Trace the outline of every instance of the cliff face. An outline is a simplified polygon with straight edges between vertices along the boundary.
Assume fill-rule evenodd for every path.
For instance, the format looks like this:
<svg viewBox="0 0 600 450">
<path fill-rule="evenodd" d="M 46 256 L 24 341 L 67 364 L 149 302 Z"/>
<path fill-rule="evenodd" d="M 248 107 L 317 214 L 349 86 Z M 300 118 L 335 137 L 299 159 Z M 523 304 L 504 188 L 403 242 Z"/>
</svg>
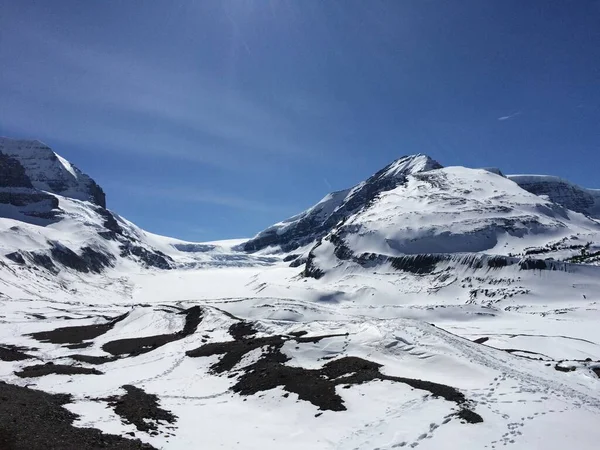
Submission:
<svg viewBox="0 0 600 450">
<path fill-rule="evenodd" d="M 54 152 L 51 148 L 37 140 L 21 140 L 5 138 L 0 138 L 0 187 L 27 187 L 49 192 L 78 200 L 89 201 L 104 208 L 106 204 L 105 194 L 102 189 L 94 180 Z"/>
<path fill-rule="evenodd" d="M 558 177 L 541 175 L 511 175 L 507 177 L 515 182 L 522 188 L 538 196 L 545 196 L 551 201 L 571 210 L 596 218 L 600 218 L 600 190 L 590 189 L 584 188 Z"/>
</svg>

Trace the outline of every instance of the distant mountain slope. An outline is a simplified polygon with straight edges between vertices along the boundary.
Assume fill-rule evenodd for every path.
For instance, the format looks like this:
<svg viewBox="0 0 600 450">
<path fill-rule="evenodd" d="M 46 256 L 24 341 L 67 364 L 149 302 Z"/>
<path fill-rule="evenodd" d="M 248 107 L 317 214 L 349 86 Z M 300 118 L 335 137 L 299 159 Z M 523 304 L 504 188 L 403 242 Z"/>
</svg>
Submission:
<svg viewBox="0 0 600 450">
<path fill-rule="evenodd" d="M 355 214 L 321 240 L 311 252 L 306 271 L 323 274 L 345 260 L 370 260 L 377 255 L 392 257 L 449 253 L 475 253 L 484 252 L 496 255 L 522 254 L 527 249 L 563 239 L 572 239 L 582 243 L 597 241 L 600 236 L 600 223 L 526 191 L 508 179 L 486 170 L 469 169 L 462 167 L 449 167 L 410 175 L 405 184 L 380 194 L 377 200 Z"/>
<path fill-rule="evenodd" d="M 40 141 L 0 138 L 0 268 L 4 264 L 26 270 L 42 271 L 46 274 L 56 275 L 62 271 L 81 273 L 99 273 L 111 268 L 125 269 L 144 268 L 169 269 L 176 267 L 215 264 L 221 266 L 270 263 L 270 258 L 253 257 L 240 253 L 232 254 L 227 245 L 201 245 L 150 234 L 107 209 L 103 189 L 92 179 Z"/>
<path fill-rule="evenodd" d="M 516 183 L 524 189 L 538 196 L 545 196 L 551 201 L 571 210 L 596 218 L 600 219 L 600 190 L 584 188 L 558 177 L 543 175 L 509 175 L 508 178 Z"/>
<path fill-rule="evenodd" d="M 56 153 L 48 146 L 37 140 L 20 140 L 0 137 L 0 152 L 2 160 L 2 165 L 6 167 L 9 159 L 13 160 L 12 165 L 18 164 L 23 170 L 17 168 L 20 178 L 19 184 L 23 187 L 32 187 L 37 189 L 80 200 L 89 201 L 101 207 L 106 207 L 105 194 L 99 185 L 90 177 Z"/>
<path fill-rule="evenodd" d="M 270 247 L 288 252 L 313 242 L 332 230 L 340 221 L 353 214 L 371 202 L 378 194 L 393 189 L 406 182 L 407 176 L 417 173 L 437 169 L 442 167 L 439 163 L 425 155 L 419 154 L 400 158 L 376 173 L 363 182 L 349 189 L 335 192 L 328 195 L 315 205 L 304 212 L 271 226 L 244 244 L 243 249 L 251 252 Z"/>
</svg>

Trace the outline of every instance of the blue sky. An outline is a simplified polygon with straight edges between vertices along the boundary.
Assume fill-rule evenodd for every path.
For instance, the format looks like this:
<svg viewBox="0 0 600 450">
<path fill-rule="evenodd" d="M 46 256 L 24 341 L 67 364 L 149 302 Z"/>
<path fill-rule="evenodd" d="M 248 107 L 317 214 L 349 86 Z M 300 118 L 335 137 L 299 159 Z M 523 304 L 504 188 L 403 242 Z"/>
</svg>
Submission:
<svg viewBox="0 0 600 450">
<path fill-rule="evenodd" d="M 251 236 L 268 225 L 308 207 L 330 191 L 352 186 L 402 154 L 427 153 L 445 165 L 497 166 L 507 173 L 547 173 L 562 176 L 585 186 L 600 187 L 600 1 L 509 0 L 372 0 L 279 0 L 65 1 L 0 0 L 0 135 L 41 139 L 97 180 L 107 191 L 109 207 L 150 231 L 195 240 Z"/>
</svg>

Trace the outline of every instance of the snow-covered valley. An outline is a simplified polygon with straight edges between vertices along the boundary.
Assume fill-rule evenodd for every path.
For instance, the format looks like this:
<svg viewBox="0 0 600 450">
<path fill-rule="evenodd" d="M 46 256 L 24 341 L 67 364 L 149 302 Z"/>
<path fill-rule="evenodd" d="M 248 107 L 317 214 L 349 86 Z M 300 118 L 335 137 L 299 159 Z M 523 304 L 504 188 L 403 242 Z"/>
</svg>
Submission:
<svg viewBox="0 0 600 450">
<path fill-rule="evenodd" d="M 270 449 L 466 449 L 596 448 L 600 435 L 594 425 L 600 417 L 600 341 L 597 336 L 600 317 L 600 224 L 594 208 L 573 210 L 563 185 L 555 198 L 546 184 L 543 196 L 507 176 L 498 171 L 443 166 L 423 155 L 402 158 L 353 188 L 328 195 L 313 208 L 273 226 L 250 239 L 193 244 L 148 233 L 89 198 L 87 188 L 97 185 L 61 158 L 40 158 L 60 165 L 42 172 L 28 157 L 19 169 L 19 149 L 40 148 L 6 139 L 0 187 L 0 319 L 0 413 L 9 425 L 0 426 L 0 448 L 36 448 L 29 426 L 58 430 L 44 448 Z M 58 193 L 49 188 L 44 172 L 68 188 Z M 45 397 L 39 391 L 71 397 Z"/>
</svg>

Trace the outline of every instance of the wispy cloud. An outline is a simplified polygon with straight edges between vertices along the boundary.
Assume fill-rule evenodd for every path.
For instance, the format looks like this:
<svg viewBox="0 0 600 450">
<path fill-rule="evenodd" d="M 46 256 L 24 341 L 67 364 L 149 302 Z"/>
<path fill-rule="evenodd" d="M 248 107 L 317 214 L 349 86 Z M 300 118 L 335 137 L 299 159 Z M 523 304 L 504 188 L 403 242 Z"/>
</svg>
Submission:
<svg viewBox="0 0 600 450">
<path fill-rule="evenodd" d="M 273 212 L 282 213 L 288 209 L 260 201 L 254 200 L 231 194 L 220 192 L 216 192 L 193 187 L 171 186 L 152 186 L 140 184 L 116 182 L 107 182 L 103 185 L 110 190 L 117 190 L 122 193 L 140 198 L 149 198 L 154 202 L 158 199 L 166 201 L 184 204 L 208 204 L 226 207 L 238 210 L 243 210 L 257 212 Z"/>
<path fill-rule="evenodd" d="M 92 141 L 106 145 L 108 151 L 115 150 L 186 160 L 235 169 L 237 160 L 241 162 L 238 168 L 247 168 L 249 164 L 265 165 L 264 155 L 274 162 L 280 159 L 318 159 L 320 152 L 318 137 L 304 131 L 294 109 L 276 99 L 260 100 L 211 75 L 182 67 L 169 67 L 153 61 L 136 59 L 131 55 L 88 46 L 83 43 L 64 40 L 34 24 L 25 30 L 14 31 L 42 56 L 32 63 L 15 58 L 0 74 L 0 87 L 10 87 L 3 96 L 3 112 L 0 116 L 3 126 L 24 133 L 40 133 L 44 136 L 31 136 L 83 144 Z M 43 63 L 52 59 L 52 65 Z"/>
<path fill-rule="evenodd" d="M 522 115 L 522 113 L 521 111 L 517 111 L 517 112 L 504 116 L 499 117 L 497 120 L 500 121 L 504 121 L 515 118 L 516 117 Z"/>
</svg>

